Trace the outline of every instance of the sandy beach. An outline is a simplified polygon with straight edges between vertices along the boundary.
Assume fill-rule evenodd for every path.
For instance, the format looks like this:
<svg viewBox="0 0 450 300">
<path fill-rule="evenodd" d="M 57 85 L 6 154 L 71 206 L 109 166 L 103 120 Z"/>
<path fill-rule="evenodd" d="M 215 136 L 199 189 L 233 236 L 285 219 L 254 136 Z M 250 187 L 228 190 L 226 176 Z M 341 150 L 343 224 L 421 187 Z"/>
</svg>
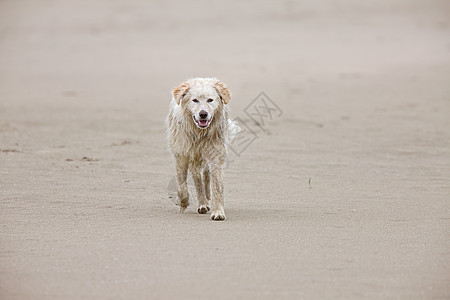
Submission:
<svg viewBox="0 0 450 300">
<path fill-rule="evenodd" d="M 385 0 L 375 1 L 192 1 L 24 1 L 4 0 L 0 2 L 0 299 L 450 299 L 450 5 L 448 1 Z M 195 196 L 185 214 L 180 214 L 174 196 L 175 166 L 166 146 L 165 122 L 172 88 L 190 77 L 218 77 L 232 89 L 231 114 L 246 129 L 244 138 L 234 145 L 225 169 L 225 198 L 226 222 L 216 222 L 196 213 Z M 259 116 L 253 113 L 265 103 L 271 108 Z"/>
</svg>

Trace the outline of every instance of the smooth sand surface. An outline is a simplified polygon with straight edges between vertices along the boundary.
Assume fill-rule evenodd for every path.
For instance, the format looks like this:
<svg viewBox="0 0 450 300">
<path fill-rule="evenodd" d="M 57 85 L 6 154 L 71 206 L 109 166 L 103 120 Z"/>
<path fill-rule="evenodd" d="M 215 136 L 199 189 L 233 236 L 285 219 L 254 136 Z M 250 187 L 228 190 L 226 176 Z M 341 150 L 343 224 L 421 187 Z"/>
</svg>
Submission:
<svg viewBox="0 0 450 300">
<path fill-rule="evenodd" d="M 0 10 L 0 299 L 450 299 L 450 6 L 448 1 L 381 0 L 377 1 L 196 1 L 191 3 L 172 1 L 28 1 L 2 0 Z M 198 76 L 217 77 L 229 85 L 233 94 L 231 113 L 258 136 L 239 156 L 232 152 L 225 176 L 226 222 L 214 222 L 195 212 L 195 202 L 181 215 L 172 197 L 175 170 L 171 156 L 166 149 L 164 122 L 172 88 L 185 79 Z M 280 108 L 280 112 L 264 119 L 263 130 L 247 115 L 256 96 L 263 91 Z"/>
</svg>

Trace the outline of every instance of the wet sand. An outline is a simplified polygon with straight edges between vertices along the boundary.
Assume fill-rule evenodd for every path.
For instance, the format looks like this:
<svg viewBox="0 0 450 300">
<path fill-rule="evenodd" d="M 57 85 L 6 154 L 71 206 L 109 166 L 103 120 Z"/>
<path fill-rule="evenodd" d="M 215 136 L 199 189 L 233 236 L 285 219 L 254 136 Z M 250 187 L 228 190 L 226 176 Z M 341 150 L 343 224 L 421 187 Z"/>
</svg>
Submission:
<svg viewBox="0 0 450 300">
<path fill-rule="evenodd" d="M 447 1 L 323 1 L 319 3 L 279 2 L 200 1 L 193 3 L 134 1 L 0 1 L 0 299 L 416 299 L 450 299 L 450 15 Z M 251 136 L 231 153 L 225 173 L 226 222 L 214 222 L 195 212 L 195 199 L 184 215 L 179 213 L 173 197 L 174 164 L 166 148 L 164 122 L 172 88 L 186 78 L 213 75 L 228 84 L 233 94 L 231 113 L 241 121 Z M 280 109 L 255 123 L 249 116 L 261 91 Z"/>
</svg>

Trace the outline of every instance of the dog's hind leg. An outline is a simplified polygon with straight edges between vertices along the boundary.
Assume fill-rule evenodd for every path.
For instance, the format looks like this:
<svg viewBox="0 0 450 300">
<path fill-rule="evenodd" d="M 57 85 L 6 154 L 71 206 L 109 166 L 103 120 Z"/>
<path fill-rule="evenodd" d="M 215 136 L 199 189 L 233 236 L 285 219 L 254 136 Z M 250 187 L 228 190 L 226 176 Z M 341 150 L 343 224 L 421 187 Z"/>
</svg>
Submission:
<svg viewBox="0 0 450 300">
<path fill-rule="evenodd" d="M 189 195 L 187 185 L 187 180 L 188 164 L 186 160 L 180 157 L 176 157 L 176 168 L 177 174 L 178 194 L 178 198 L 180 207 L 180 211 L 182 212 L 188 207 L 189 203 Z"/>
<path fill-rule="evenodd" d="M 195 168 L 191 169 L 192 176 L 195 184 L 198 201 L 198 213 L 203 214 L 207 213 L 210 209 L 208 205 L 203 182 L 202 180 L 202 176 L 201 169 L 197 167 L 198 168 Z"/>
</svg>

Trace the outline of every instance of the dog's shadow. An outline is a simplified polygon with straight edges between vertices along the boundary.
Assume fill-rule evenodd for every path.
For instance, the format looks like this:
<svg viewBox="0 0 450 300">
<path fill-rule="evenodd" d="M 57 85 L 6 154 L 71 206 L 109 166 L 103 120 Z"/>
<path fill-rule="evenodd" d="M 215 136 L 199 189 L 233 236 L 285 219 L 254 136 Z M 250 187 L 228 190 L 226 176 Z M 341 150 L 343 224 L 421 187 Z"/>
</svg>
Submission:
<svg viewBox="0 0 450 300">
<path fill-rule="evenodd" d="M 229 208 L 225 207 L 226 220 L 236 222 L 247 222 L 249 221 L 253 223 L 264 222 L 275 222 L 293 220 L 297 220 L 306 217 L 306 211 L 304 217 L 301 213 L 295 212 L 295 213 L 291 210 L 287 209 L 255 208 L 256 209 L 246 208 L 235 208 L 231 207 Z M 176 206 L 177 212 L 180 216 L 196 219 L 203 218 L 209 218 L 210 214 L 209 212 L 205 214 L 199 214 L 196 209 L 197 205 L 196 201 L 192 201 L 187 209 L 182 213 L 179 212 L 179 205 Z"/>
</svg>

